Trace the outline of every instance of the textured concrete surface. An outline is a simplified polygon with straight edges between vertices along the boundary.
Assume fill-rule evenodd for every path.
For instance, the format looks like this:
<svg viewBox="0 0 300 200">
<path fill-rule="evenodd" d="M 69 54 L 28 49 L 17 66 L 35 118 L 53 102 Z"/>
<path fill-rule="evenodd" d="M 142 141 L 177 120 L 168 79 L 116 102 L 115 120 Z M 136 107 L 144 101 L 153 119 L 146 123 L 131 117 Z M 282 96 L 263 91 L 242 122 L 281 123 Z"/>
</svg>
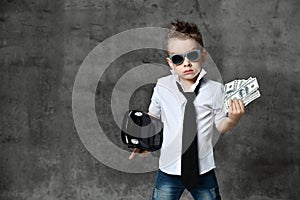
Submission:
<svg viewBox="0 0 300 200">
<path fill-rule="evenodd" d="M 204 34 L 205 45 L 221 71 L 224 82 L 239 78 L 258 77 L 262 96 L 247 108 L 247 113 L 233 130 L 219 140 L 215 150 L 217 167 L 217 174 L 222 195 L 224 200 L 269 200 L 273 199 L 288 200 L 300 200 L 299 181 L 300 106 L 299 102 L 300 70 L 299 14 L 300 4 L 298 0 L 261 0 L 227 0 L 193 1 L 131 0 L 127 1 L 93 0 L 47 0 L 31 1 L 1 0 L 0 5 L 0 81 L 1 109 L 0 154 L 0 200 L 10 200 L 101 199 L 150 199 L 155 176 L 155 172 L 140 174 L 127 174 L 107 167 L 91 156 L 81 142 L 76 131 L 72 116 L 72 89 L 77 70 L 85 57 L 98 44 L 110 36 L 129 29 L 147 26 L 166 27 L 169 22 L 176 18 L 185 19 L 197 23 Z M 111 118 L 109 107 L 112 89 L 120 76 L 134 66 L 151 62 L 164 62 L 163 53 L 155 50 L 140 50 L 123 56 L 111 65 L 105 76 L 101 77 L 96 95 L 98 115 L 108 118 L 99 122 L 104 127 L 106 135 L 119 146 L 118 129 Z M 147 109 L 153 85 L 146 85 L 135 92 L 129 105 L 133 108 Z M 184 193 L 183 199 L 191 199 L 190 194 Z"/>
</svg>

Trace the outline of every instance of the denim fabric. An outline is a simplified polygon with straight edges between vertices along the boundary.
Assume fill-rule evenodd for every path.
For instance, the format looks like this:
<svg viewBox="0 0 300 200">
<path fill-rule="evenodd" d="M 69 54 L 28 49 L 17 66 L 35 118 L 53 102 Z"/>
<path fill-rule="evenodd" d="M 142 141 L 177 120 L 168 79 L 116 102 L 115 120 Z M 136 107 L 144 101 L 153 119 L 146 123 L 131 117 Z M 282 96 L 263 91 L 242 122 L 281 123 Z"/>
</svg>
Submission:
<svg viewBox="0 0 300 200">
<path fill-rule="evenodd" d="M 181 183 L 180 176 L 176 175 L 170 175 L 165 173 L 160 170 L 158 170 L 155 182 L 155 184 L 152 196 L 152 200 L 179 200 L 185 188 L 183 184 Z M 212 170 L 202 175 L 198 175 L 198 182 L 196 186 L 189 191 L 195 200 L 221 200 L 217 181 L 214 170 Z"/>
</svg>

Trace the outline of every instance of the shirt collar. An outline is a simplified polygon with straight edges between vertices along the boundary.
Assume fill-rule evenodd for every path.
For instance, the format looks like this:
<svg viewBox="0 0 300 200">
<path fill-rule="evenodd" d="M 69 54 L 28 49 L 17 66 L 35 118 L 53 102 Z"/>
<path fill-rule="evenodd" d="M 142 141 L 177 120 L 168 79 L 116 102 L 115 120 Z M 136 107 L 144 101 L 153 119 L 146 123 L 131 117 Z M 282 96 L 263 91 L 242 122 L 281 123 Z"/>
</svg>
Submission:
<svg viewBox="0 0 300 200">
<path fill-rule="evenodd" d="M 194 91 L 199 82 L 204 76 L 207 73 L 202 67 L 200 73 L 195 82 L 188 91 L 184 91 L 187 92 Z M 170 71 L 174 79 L 182 86 L 182 84 L 180 83 L 178 74 L 174 71 L 176 70 L 170 69 Z"/>
</svg>

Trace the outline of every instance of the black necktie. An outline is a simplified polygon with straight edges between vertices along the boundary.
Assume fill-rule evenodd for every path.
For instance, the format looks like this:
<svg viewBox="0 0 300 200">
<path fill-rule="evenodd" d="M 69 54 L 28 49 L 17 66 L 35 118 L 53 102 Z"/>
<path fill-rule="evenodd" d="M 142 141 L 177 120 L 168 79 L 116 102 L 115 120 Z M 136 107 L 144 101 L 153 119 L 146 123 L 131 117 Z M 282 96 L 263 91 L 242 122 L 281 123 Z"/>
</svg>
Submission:
<svg viewBox="0 0 300 200">
<path fill-rule="evenodd" d="M 199 173 L 198 158 L 198 150 L 197 133 L 196 112 L 195 107 L 193 103 L 198 93 L 200 87 L 201 79 L 196 87 L 194 92 L 184 92 L 182 88 L 178 82 L 176 82 L 179 89 L 185 97 L 187 101 L 185 108 L 183 125 L 182 142 L 181 170 L 181 180 L 184 186 L 189 190 L 197 184 L 198 177 Z"/>
</svg>

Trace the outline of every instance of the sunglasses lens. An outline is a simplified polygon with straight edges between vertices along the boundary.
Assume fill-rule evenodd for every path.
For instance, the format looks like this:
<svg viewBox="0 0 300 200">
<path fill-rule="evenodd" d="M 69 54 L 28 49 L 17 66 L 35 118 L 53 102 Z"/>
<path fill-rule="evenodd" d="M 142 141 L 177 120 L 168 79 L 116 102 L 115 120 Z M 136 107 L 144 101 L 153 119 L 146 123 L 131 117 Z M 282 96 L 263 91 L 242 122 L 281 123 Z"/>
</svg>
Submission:
<svg viewBox="0 0 300 200">
<path fill-rule="evenodd" d="M 177 65 L 181 64 L 184 60 L 184 57 L 180 55 L 173 55 L 171 59 L 173 63 Z"/>
<path fill-rule="evenodd" d="M 199 51 L 192 51 L 188 53 L 187 56 L 188 60 L 193 61 L 197 61 L 199 59 L 200 55 Z"/>
</svg>

